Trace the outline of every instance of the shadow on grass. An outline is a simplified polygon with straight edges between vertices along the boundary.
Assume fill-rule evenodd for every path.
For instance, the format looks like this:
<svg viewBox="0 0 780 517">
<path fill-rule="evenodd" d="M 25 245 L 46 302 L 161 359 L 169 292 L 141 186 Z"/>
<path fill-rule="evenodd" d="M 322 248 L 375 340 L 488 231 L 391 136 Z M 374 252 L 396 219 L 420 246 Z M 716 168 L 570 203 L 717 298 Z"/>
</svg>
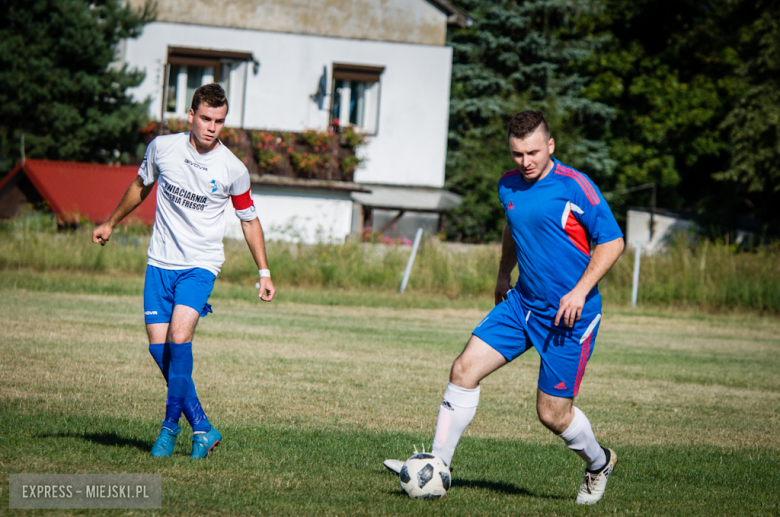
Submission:
<svg viewBox="0 0 780 517">
<path fill-rule="evenodd" d="M 544 499 L 559 500 L 568 500 L 572 497 L 555 495 L 537 494 L 525 489 L 512 484 L 506 483 L 482 480 L 455 479 L 452 483 L 451 489 L 462 488 L 482 489 L 505 494 Z M 396 485 L 396 489 L 384 491 L 387 495 L 407 497 L 406 493 Z"/>
<path fill-rule="evenodd" d="M 138 439 L 122 437 L 113 432 L 89 433 L 59 432 L 61 433 L 51 433 L 39 435 L 40 438 L 73 438 L 85 440 L 100 445 L 114 447 L 133 447 L 145 452 L 151 450 L 152 443 Z"/>
<path fill-rule="evenodd" d="M 524 488 L 511 484 L 507 483 L 482 480 L 454 479 L 452 483 L 452 488 L 471 488 L 488 490 L 505 494 L 547 499 L 562 500 L 570 499 L 570 497 L 556 495 L 538 494 L 532 492 Z"/>
</svg>

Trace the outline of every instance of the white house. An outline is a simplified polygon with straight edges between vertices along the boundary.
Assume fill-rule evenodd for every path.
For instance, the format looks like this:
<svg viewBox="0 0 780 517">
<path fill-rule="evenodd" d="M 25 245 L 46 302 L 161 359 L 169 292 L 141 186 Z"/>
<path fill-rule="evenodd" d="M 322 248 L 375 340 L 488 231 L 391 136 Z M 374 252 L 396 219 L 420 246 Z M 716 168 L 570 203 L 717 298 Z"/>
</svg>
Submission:
<svg viewBox="0 0 780 517">
<path fill-rule="evenodd" d="M 458 197 L 443 190 L 446 153 L 452 49 L 444 45 L 448 25 L 466 26 L 469 17 L 446 0 L 228 0 L 219 3 L 199 0 L 157 0 L 157 20 L 147 25 L 140 37 L 123 42 L 117 61 L 146 72 L 145 81 L 131 92 L 136 98 L 150 98 L 150 115 L 156 119 L 185 118 L 194 90 L 203 83 L 220 82 L 228 93 L 230 105 L 227 126 L 297 132 L 349 125 L 369 136 L 368 143 L 360 149 L 364 164 L 355 172 L 354 183 L 335 185 L 342 182 L 278 181 L 254 177 L 253 192 L 264 226 L 279 238 L 289 234 L 290 226 L 298 226 L 297 235 L 305 241 L 341 240 L 371 220 L 376 228 L 390 223 L 395 229 L 423 225 L 434 231 L 441 211 L 458 204 Z M 237 220 L 228 219 L 228 235 L 241 236 Z M 129 0 L 138 8 L 145 0 Z"/>
</svg>

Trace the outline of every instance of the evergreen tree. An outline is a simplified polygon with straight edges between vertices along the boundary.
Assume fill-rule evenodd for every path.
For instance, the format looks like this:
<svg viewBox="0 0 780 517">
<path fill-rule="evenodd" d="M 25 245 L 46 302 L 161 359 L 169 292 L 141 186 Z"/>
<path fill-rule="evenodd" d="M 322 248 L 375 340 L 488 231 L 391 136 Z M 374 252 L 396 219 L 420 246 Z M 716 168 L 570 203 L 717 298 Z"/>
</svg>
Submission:
<svg viewBox="0 0 780 517">
<path fill-rule="evenodd" d="M 143 25 L 153 18 L 151 3 L 138 13 L 120 0 L 2 0 L 2 16 L 0 23 L 0 170 L 8 170 L 20 156 L 19 135 L 24 132 L 26 157 L 101 162 L 116 161 L 123 152 L 134 151 L 138 141 L 136 131 L 146 112 L 144 104 L 135 101 L 125 93 L 128 88 L 140 85 L 144 73 L 111 66 L 120 39 L 138 37 Z"/>
<path fill-rule="evenodd" d="M 709 226 L 714 212 L 722 209 L 724 202 L 732 196 L 712 177 L 729 161 L 730 145 L 726 134 L 719 126 L 733 105 L 738 89 L 736 71 L 741 65 L 739 27 L 744 21 L 735 12 L 729 0 L 602 0 L 603 8 L 594 19 L 597 31 L 602 31 L 608 41 L 586 64 L 594 79 L 586 88 L 586 96 L 615 108 L 616 115 L 608 134 L 612 158 L 617 162 L 616 173 L 602 186 L 605 190 L 618 189 L 653 182 L 658 185 L 658 205 L 664 208 L 698 210 L 702 221 Z M 650 205 L 650 192 L 644 192 L 609 199 L 618 217 L 624 213 L 626 205 Z"/>
<path fill-rule="evenodd" d="M 471 27 L 449 31 L 448 42 L 454 49 L 451 97 L 447 187 L 464 196 L 463 206 L 453 212 L 448 232 L 450 237 L 475 242 L 499 239 L 504 222 L 504 216 L 497 199 L 497 181 L 504 172 L 515 167 L 508 153 L 506 127 L 513 114 L 524 109 L 538 109 L 545 112 L 557 143 L 556 157 L 598 178 L 612 174 L 613 164 L 602 136 L 612 116 L 612 110 L 602 103 L 585 98 L 582 93 L 587 78 L 577 73 L 578 68 L 600 43 L 599 39 L 591 36 L 591 26 L 579 20 L 588 19 L 595 7 L 589 0 L 530 0 L 523 2 L 507 0 L 462 0 L 457 3 L 470 14 L 475 22 Z"/>
</svg>

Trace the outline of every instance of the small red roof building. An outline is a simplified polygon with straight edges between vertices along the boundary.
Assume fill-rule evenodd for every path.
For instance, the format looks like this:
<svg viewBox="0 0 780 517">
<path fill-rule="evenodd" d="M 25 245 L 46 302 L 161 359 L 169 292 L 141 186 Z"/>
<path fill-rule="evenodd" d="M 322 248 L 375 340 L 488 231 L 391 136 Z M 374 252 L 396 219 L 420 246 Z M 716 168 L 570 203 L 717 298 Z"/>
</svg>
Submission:
<svg viewBox="0 0 780 517">
<path fill-rule="evenodd" d="M 97 224 L 104 222 L 113 212 L 130 184 L 137 175 L 138 166 L 114 166 L 101 164 L 27 159 L 23 165 L 20 161 L 0 182 L 0 217 L 8 218 L 17 215 L 21 206 L 25 203 L 35 204 L 44 200 L 59 219 L 67 223 L 78 223 L 81 218 L 85 218 Z M 150 225 L 154 222 L 156 207 L 156 184 L 147 198 L 125 221 L 134 219 Z"/>
</svg>

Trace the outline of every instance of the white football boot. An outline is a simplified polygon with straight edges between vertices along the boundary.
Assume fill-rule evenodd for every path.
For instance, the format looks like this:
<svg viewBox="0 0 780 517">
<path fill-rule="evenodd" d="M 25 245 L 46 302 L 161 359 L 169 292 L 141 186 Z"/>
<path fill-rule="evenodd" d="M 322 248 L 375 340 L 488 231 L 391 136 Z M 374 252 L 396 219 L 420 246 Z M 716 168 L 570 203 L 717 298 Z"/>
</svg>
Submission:
<svg viewBox="0 0 780 517">
<path fill-rule="evenodd" d="M 382 463 L 388 470 L 396 474 L 396 475 L 400 474 L 401 469 L 403 466 L 404 462 L 400 460 L 392 459 L 387 459 Z"/>
<path fill-rule="evenodd" d="M 593 472 L 586 469 L 585 475 L 576 499 L 576 504 L 594 504 L 601 500 L 605 492 L 609 476 L 612 472 L 617 462 L 617 455 L 613 450 L 604 448 L 607 458 L 607 464 L 598 471 Z"/>
<path fill-rule="evenodd" d="M 396 475 L 400 475 L 401 470 L 405 462 L 400 460 L 392 459 L 387 459 L 382 463 L 388 470 L 396 474 Z M 415 444 L 414 449 L 414 454 L 420 454 L 417 449 Z M 423 449 L 422 454 L 426 454 L 425 447 L 423 444 Z M 448 466 L 451 474 L 452 471 L 452 467 Z"/>
</svg>

